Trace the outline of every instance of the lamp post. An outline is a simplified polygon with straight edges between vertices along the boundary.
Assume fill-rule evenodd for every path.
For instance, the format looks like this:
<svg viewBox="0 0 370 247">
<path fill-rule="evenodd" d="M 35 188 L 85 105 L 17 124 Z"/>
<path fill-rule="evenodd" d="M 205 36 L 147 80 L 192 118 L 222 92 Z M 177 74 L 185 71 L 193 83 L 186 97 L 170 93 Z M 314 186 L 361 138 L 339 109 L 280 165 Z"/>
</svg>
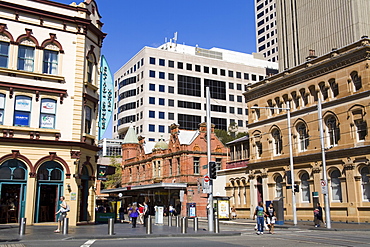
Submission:
<svg viewBox="0 0 370 247">
<path fill-rule="evenodd" d="M 292 185 L 292 204 L 293 220 L 293 224 L 297 226 L 297 219 L 296 204 L 296 200 L 294 188 L 295 188 L 294 170 L 293 153 L 292 146 L 292 142 L 291 137 L 292 139 L 291 126 L 290 108 L 290 104 L 288 100 L 287 102 L 287 106 L 286 108 L 276 107 L 262 107 L 252 106 L 251 109 L 275 109 L 286 110 L 287 112 L 288 135 L 289 147 L 290 168 L 290 169 Z"/>
</svg>

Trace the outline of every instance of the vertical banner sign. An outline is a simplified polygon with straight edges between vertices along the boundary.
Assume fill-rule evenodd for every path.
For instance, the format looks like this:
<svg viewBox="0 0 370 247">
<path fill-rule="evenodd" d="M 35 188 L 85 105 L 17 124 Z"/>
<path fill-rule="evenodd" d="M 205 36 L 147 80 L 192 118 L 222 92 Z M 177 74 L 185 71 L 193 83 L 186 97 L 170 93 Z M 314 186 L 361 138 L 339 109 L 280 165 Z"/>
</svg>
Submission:
<svg viewBox="0 0 370 247">
<path fill-rule="evenodd" d="M 113 113 L 114 95 L 114 84 L 112 74 L 108 65 L 107 61 L 104 56 L 101 56 L 100 80 L 99 113 L 99 133 L 98 137 L 100 141 L 104 134 L 107 129 Z"/>
<path fill-rule="evenodd" d="M 107 166 L 102 165 L 98 165 L 98 175 L 97 179 L 100 180 L 105 181 L 107 180 L 106 176 Z"/>
</svg>

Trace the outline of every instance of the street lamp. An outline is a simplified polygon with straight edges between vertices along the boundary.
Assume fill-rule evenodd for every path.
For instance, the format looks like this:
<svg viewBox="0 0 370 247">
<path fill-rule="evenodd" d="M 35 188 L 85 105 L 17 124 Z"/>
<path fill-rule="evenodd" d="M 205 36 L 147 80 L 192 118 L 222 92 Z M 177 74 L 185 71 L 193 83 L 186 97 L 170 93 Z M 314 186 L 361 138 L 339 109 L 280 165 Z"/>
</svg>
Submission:
<svg viewBox="0 0 370 247">
<path fill-rule="evenodd" d="M 292 136 L 291 129 L 290 107 L 290 104 L 289 101 L 286 102 L 287 106 L 286 108 L 278 107 L 264 107 L 252 106 L 251 109 L 273 109 L 286 110 L 287 112 L 288 135 L 289 145 L 290 168 L 291 173 L 292 189 L 292 202 L 293 220 L 293 224 L 297 226 L 297 223 L 296 202 L 295 191 L 294 192 L 295 185 L 293 160 L 292 139 L 291 141 Z"/>
</svg>

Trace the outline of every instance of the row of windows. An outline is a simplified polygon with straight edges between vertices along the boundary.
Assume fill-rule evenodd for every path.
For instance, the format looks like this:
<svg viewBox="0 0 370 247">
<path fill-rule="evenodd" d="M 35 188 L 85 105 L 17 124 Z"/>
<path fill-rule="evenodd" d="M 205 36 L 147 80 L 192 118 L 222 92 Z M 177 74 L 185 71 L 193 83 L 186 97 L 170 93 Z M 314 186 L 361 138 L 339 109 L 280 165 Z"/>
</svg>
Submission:
<svg viewBox="0 0 370 247">
<path fill-rule="evenodd" d="M 54 129 L 56 121 L 57 101 L 53 99 L 47 98 L 41 99 L 40 105 L 40 109 L 39 113 L 32 112 L 32 98 L 27 96 L 20 95 L 15 97 L 14 105 L 13 120 L 13 126 L 27 127 L 31 127 L 31 117 L 36 115 L 39 119 L 39 123 L 38 127 L 43 128 Z M 92 110 L 89 106 L 85 106 L 85 133 L 91 134 L 92 120 Z M 6 98 L 4 94 L 0 94 L 0 125 L 4 125 L 4 118 L 5 112 Z"/>
</svg>

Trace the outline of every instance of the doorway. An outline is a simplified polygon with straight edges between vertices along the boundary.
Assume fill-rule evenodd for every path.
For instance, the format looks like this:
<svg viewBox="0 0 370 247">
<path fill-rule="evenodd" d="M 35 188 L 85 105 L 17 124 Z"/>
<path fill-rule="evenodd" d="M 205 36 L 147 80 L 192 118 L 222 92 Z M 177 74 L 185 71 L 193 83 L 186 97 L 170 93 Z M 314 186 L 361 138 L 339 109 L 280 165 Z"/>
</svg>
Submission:
<svg viewBox="0 0 370 247">
<path fill-rule="evenodd" d="M 39 213 L 37 222 L 54 222 L 56 221 L 56 217 L 55 213 L 57 210 L 58 186 L 56 185 L 40 185 L 39 188 Z"/>
</svg>

